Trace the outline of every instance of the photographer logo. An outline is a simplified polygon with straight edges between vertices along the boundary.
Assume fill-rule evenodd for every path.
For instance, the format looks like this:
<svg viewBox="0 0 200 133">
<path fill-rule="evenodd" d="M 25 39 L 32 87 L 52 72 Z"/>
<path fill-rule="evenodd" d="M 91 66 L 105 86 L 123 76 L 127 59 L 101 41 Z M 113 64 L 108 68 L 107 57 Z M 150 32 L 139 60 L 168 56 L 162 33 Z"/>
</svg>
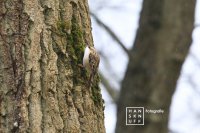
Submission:
<svg viewBox="0 0 200 133">
<path fill-rule="evenodd" d="M 126 107 L 126 125 L 144 125 L 144 107 Z"/>
</svg>

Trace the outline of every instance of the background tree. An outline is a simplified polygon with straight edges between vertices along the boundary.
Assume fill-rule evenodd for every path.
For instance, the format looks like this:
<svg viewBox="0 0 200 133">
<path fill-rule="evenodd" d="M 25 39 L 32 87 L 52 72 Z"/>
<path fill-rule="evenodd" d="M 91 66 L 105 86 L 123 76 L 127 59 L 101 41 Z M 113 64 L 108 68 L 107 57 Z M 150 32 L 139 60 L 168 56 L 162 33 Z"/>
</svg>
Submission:
<svg viewBox="0 0 200 133">
<path fill-rule="evenodd" d="M 169 109 L 171 101 L 171 97 L 175 89 L 177 80 L 179 76 L 181 67 L 184 60 L 188 52 L 191 41 L 191 35 L 193 30 L 194 18 L 194 14 L 195 0 L 191 1 L 183 0 L 184 1 L 162 0 L 144 0 L 143 4 L 143 8 L 141 14 L 139 30 L 138 30 L 134 46 L 131 52 L 133 57 L 129 59 L 129 63 L 125 78 L 124 78 L 120 95 L 118 102 L 118 107 L 116 133 L 126 132 L 147 133 L 153 132 L 158 133 L 162 132 L 163 133 L 168 132 L 168 121 Z M 164 109 L 165 112 L 162 116 L 158 115 L 149 114 L 145 114 L 145 126 L 126 126 L 125 123 L 126 118 L 125 114 L 126 107 L 130 106 L 137 107 L 137 106 L 152 109 Z"/>
<path fill-rule="evenodd" d="M 87 41 L 92 46 L 92 39 L 90 21 L 88 13 L 88 5 L 87 0 L 80 1 L 46 0 L 39 1 L 35 0 L 1 0 L 0 3 L 0 106 L 0 132 L 10 133 L 11 132 L 44 132 L 48 133 L 63 132 L 70 132 L 74 133 L 81 132 L 105 132 L 104 124 L 103 103 L 98 83 L 99 79 L 97 75 L 90 90 L 87 87 L 87 73 L 84 68 L 80 67 L 85 46 Z"/>
</svg>

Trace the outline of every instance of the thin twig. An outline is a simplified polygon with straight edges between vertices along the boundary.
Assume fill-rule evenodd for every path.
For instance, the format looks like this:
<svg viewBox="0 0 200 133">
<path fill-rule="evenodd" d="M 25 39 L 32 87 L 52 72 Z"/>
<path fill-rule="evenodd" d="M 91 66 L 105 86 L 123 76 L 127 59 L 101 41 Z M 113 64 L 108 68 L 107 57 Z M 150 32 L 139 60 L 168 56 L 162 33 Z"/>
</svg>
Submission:
<svg viewBox="0 0 200 133">
<path fill-rule="evenodd" d="M 90 12 L 91 15 L 99 25 L 103 27 L 109 34 L 121 47 L 127 54 L 129 56 L 129 60 L 132 56 L 130 52 L 121 41 L 117 35 L 109 28 L 111 27 L 109 27 L 98 18 L 94 13 Z"/>
<path fill-rule="evenodd" d="M 200 68 L 200 59 L 192 52 L 190 52 L 189 55 L 195 62 Z"/>
<path fill-rule="evenodd" d="M 192 76 L 193 75 L 185 74 L 184 73 L 184 78 L 183 79 L 189 83 L 191 87 L 196 93 L 196 94 L 200 95 L 200 90 L 198 89 L 198 85 L 193 81 Z"/>
<path fill-rule="evenodd" d="M 200 27 L 200 24 L 195 24 L 194 27 L 196 28 Z"/>
<path fill-rule="evenodd" d="M 118 101 L 117 100 L 117 99 L 119 92 L 118 93 L 117 89 L 115 89 L 109 84 L 108 80 L 104 77 L 102 73 L 98 73 L 100 74 L 102 84 L 104 85 L 107 91 L 111 97 L 114 102 Z"/>
</svg>

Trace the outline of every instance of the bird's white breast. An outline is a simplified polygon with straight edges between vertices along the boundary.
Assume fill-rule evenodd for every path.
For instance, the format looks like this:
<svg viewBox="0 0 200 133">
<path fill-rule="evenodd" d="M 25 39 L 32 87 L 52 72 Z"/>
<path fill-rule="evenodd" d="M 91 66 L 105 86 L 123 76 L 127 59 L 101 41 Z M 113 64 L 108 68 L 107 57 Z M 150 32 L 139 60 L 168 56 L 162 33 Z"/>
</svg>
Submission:
<svg viewBox="0 0 200 133">
<path fill-rule="evenodd" d="M 83 60 L 83 66 L 87 68 L 88 70 L 89 64 L 89 60 L 90 48 L 89 50 L 88 45 L 85 49 Z"/>
</svg>

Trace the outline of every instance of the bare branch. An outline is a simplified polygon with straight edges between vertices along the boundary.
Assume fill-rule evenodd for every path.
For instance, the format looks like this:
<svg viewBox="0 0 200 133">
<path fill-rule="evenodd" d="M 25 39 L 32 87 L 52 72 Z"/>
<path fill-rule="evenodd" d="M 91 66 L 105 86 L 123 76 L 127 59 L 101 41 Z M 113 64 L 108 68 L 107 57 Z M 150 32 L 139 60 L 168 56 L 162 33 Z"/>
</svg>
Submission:
<svg viewBox="0 0 200 133">
<path fill-rule="evenodd" d="M 101 62 L 103 62 L 105 69 L 109 70 L 110 77 L 111 75 L 113 78 L 113 80 L 116 80 L 114 81 L 119 82 L 121 79 L 120 78 L 112 68 L 111 64 L 107 56 L 102 52 L 97 52 L 99 53 L 101 58 Z"/>
<path fill-rule="evenodd" d="M 118 36 L 105 24 L 97 17 L 94 13 L 90 12 L 91 15 L 99 25 L 103 27 L 109 34 L 121 47 L 127 54 L 130 59 L 132 56 L 130 52 L 121 41 L 119 38 L 120 37 L 116 37 Z"/>
<path fill-rule="evenodd" d="M 194 28 L 196 28 L 200 27 L 200 24 L 196 24 L 195 23 Z"/>
<path fill-rule="evenodd" d="M 194 53 L 190 52 L 189 55 L 191 57 L 194 59 L 196 64 L 200 67 L 200 60 Z"/>
<path fill-rule="evenodd" d="M 196 93 L 200 95 L 200 90 L 198 89 L 198 85 L 193 81 L 192 76 L 193 75 L 185 74 L 184 75 L 184 80 L 188 82 L 193 90 L 196 92 L 198 92 Z"/>
<path fill-rule="evenodd" d="M 105 87 L 107 91 L 111 97 L 114 102 L 116 102 L 119 92 L 118 93 L 117 89 L 115 89 L 109 84 L 108 80 L 104 77 L 102 73 L 100 73 L 101 81 L 102 83 Z"/>
</svg>

